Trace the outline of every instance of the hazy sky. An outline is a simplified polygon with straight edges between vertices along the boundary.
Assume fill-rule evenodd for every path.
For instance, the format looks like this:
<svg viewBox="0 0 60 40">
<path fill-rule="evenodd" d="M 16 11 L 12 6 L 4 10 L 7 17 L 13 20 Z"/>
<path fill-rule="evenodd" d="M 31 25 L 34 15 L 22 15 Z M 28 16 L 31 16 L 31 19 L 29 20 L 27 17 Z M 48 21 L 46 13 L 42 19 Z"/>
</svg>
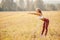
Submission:
<svg viewBox="0 0 60 40">
<path fill-rule="evenodd" d="M 46 3 L 60 3 L 60 0 L 42 0 Z M 13 0 L 15 1 L 17 0 Z M 34 0 L 34 1 L 35 1 L 36 0 Z"/>
<path fill-rule="evenodd" d="M 46 3 L 60 3 L 60 0 L 43 0 L 45 4 Z M 0 0 L 0 4 L 1 2 L 1 0 Z M 15 2 L 16 0 L 13 1 Z"/>
<path fill-rule="evenodd" d="M 46 3 L 60 3 L 60 0 L 43 0 L 45 4 Z"/>
</svg>

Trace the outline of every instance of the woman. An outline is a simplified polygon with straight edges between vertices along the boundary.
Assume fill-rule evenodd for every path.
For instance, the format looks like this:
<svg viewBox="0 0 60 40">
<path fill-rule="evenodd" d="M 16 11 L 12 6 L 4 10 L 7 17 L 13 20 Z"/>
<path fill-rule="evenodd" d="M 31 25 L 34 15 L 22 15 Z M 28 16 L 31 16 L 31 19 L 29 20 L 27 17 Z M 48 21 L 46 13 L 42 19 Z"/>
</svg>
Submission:
<svg viewBox="0 0 60 40">
<path fill-rule="evenodd" d="M 45 22 L 43 23 L 43 29 L 42 29 L 42 32 L 41 35 L 43 35 L 44 32 L 45 31 L 45 37 L 47 35 L 47 32 L 48 32 L 49 19 L 43 17 L 43 15 L 41 11 L 39 8 L 36 9 L 36 13 L 30 13 L 39 16 L 39 19 Z M 45 30 L 46 30 L 46 31 Z"/>
</svg>

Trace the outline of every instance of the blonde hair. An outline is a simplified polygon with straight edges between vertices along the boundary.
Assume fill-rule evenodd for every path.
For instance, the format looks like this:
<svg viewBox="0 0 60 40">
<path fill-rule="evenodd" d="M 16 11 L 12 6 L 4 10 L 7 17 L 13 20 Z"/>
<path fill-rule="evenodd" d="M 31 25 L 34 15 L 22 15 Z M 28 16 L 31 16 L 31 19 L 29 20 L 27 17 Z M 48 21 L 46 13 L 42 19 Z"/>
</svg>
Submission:
<svg viewBox="0 0 60 40">
<path fill-rule="evenodd" d="M 40 8 L 37 8 L 35 9 L 39 11 L 39 13 L 42 13 Z"/>
</svg>

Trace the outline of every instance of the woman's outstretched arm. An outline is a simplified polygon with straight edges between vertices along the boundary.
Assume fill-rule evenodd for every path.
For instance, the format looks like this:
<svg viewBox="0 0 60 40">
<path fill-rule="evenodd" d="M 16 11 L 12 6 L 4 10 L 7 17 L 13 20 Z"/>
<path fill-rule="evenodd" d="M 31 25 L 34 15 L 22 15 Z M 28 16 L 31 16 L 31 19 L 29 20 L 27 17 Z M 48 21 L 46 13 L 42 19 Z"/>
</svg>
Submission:
<svg viewBox="0 0 60 40">
<path fill-rule="evenodd" d="M 37 15 L 41 15 L 38 13 L 30 13 L 28 14 Z"/>
</svg>

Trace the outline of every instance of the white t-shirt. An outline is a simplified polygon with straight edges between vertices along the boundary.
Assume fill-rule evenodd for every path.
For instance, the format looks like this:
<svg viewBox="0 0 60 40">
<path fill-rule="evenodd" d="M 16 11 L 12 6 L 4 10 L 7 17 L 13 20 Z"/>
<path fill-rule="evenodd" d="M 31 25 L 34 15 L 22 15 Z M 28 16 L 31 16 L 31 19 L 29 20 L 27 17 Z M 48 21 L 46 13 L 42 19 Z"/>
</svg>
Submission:
<svg viewBox="0 0 60 40">
<path fill-rule="evenodd" d="M 43 16 L 39 16 L 39 19 L 43 19 L 44 17 Z"/>
</svg>

